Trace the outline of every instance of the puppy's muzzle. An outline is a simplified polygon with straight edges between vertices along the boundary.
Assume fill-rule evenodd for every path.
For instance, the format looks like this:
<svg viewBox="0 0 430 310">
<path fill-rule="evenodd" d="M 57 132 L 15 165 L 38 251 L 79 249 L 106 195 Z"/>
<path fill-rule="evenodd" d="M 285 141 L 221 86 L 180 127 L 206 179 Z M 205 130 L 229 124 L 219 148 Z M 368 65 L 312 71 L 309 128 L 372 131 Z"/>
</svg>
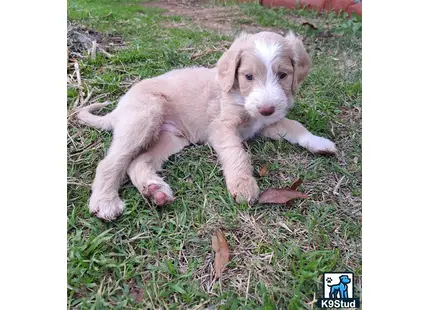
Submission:
<svg viewBox="0 0 430 310">
<path fill-rule="evenodd" d="M 261 106 L 263 107 L 259 107 L 258 110 L 263 116 L 268 116 L 273 114 L 275 110 L 275 107 L 273 106 Z"/>
</svg>

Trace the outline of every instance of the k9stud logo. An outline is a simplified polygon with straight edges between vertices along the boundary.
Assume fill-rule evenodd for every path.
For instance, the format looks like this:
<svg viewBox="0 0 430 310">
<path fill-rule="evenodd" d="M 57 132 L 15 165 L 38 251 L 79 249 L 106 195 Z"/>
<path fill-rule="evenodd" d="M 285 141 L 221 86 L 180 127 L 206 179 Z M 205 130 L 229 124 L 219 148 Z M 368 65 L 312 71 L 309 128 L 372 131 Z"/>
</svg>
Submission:
<svg viewBox="0 0 430 310">
<path fill-rule="evenodd" d="M 353 273 L 349 272 L 333 272 L 329 273 L 324 273 L 323 281 L 324 289 L 324 297 L 318 299 L 317 304 L 318 308 L 359 308 L 360 304 L 360 300 L 358 298 L 354 298 L 353 294 L 354 290 L 354 277 Z"/>
</svg>

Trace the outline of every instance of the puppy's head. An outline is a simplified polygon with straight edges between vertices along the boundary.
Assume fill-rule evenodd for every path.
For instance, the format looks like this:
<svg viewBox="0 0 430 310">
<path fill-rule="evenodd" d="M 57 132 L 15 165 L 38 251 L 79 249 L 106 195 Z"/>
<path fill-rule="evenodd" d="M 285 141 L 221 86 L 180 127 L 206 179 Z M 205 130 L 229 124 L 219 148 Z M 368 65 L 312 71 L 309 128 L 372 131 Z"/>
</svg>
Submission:
<svg viewBox="0 0 430 310">
<path fill-rule="evenodd" d="M 233 43 L 229 49 L 220 59 L 217 64 L 218 72 L 218 80 L 223 91 L 232 93 L 238 104 L 243 104 L 245 108 L 252 117 L 258 117 L 263 116 L 273 118 L 283 117 L 286 110 L 293 105 L 293 96 L 299 86 L 307 76 L 310 69 L 310 59 L 300 39 L 291 32 L 284 37 L 275 33 L 267 32 L 261 32 L 256 34 L 241 34 Z"/>
</svg>

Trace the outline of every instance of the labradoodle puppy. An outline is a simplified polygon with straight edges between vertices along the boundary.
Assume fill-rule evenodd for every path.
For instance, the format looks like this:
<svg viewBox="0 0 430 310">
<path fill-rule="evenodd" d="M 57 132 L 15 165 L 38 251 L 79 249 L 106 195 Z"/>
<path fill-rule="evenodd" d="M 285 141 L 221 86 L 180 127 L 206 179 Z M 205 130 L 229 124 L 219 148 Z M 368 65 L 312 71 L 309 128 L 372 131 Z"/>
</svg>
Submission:
<svg viewBox="0 0 430 310">
<path fill-rule="evenodd" d="M 113 220 L 123 212 L 124 204 L 117 193 L 126 173 L 140 193 L 161 206 L 174 200 L 172 189 L 157 173 L 166 159 L 190 144 L 209 143 L 217 153 L 222 167 L 228 189 L 238 202 L 245 201 L 251 203 L 259 197 L 259 190 L 248 155 L 241 142 L 260 134 L 274 140 L 283 139 L 306 148 L 313 153 L 336 153 L 335 144 L 329 140 L 312 134 L 298 122 L 284 117 L 293 104 L 293 96 L 309 72 L 311 61 L 300 39 L 290 32 L 285 37 L 271 32 L 261 32 L 256 34 L 241 34 L 219 60 L 215 68 L 196 67 L 174 70 L 160 76 L 138 82 L 121 98 L 115 110 L 104 116 L 98 116 L 91 113 L 107 104 L 97 103 L 84 108 L 76 115 L 80 121 L 94 127 L 113 131 L 113 141 L 106 156 L 98 165 L 89 203 L 89 211 L 106 220 Z"/>
</svg>

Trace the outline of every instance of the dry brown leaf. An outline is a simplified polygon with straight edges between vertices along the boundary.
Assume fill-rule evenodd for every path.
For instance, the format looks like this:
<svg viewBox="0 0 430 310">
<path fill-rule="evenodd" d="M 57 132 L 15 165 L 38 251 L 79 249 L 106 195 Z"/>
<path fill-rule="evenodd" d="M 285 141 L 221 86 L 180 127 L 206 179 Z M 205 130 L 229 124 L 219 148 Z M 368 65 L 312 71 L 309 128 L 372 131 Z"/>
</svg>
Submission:
<svg viewBox="0 0 430 310">
<path fill-rule="evenodd" d="M 215 252 L 215 260 L 214 264 L 215 274 L 215 279 L 218 279 L 221 275 L 221 274 L 226 267 L 225 266 L 229 261 L 229 248 L 224 236 L 221 231 L 217 231 L 212 237 L 212 247 Z"/>
<path fill-rule="evenodd" d="M 312 23 L 305 21 L 307 22 L 303 22 L 302 25 L 306 25 L 310 27 L 312 29 L 317 30 L 318 28 L 314 25 Z"/>
<path fill-rule="evenodd" d="M 290 187 L 291 190 L 297 190 L 298 187 L 302 184 L 302 180 L 299 178 L 295 180 Z M 291 200 L 286 203 L 287 208 L 288 207 L 291 207 L 293 202 L 292 200 Z"/>
<path fill-rule="evenodd" d="M 264 164 L 260 169 L 259 173 L 260 177 L 262 177 L 266 175 L 269 170 L 269 166 L 266 164 Z"/>
<path fill-rule="evenodd" d="M 305 194 L 288 188 L 278 189 L 274 188 L 270 188 L 262 192 L 260 196 L 258 201 L 259 203 L 263 203 L 270 204 L 270 203 L 277 204 L 282 204 L 286 203 L 291 200 L 299 198 L 307 198 L 309 197 Z"/>
<path fill-rule="evenodd" d="M 337 37 L 341 37 L 341 35 L 340 34 L 336 34 L 329 31 L 322 31 L 317 34 L 317 37 L 326 38 Z"/>
<path fill-rule="evenodd" d="M 294 181 L 290 187 L 291 190 L 297 190 L 297 189 L 302 183 L 302 181 L 299 177 L 298 179 Z"/>
</svg>

